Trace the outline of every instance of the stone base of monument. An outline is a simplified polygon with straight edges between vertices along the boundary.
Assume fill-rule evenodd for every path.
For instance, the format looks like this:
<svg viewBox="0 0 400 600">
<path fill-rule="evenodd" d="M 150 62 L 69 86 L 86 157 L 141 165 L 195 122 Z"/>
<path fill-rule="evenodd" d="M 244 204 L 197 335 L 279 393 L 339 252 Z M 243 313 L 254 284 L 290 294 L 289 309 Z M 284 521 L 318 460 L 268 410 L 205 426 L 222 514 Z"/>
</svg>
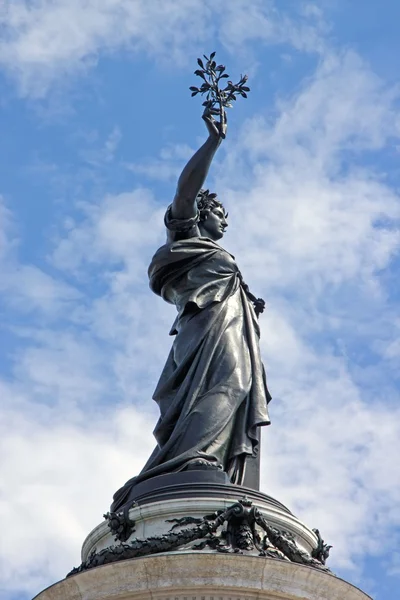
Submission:
<svg viewBox="0 0 400 600">
<path fill-rule="evenodd" d="M 40 593 L 35 600 L 126 600 L 140 598 L 171 600 L 235 600 L 260 599 L 367 600 L 368 596 L 353 586 L 334 576 L 324 564 L 328 551 L 317 530 L 311 530 L 300 521 L 282 504 L 270 497 L 257 491 L 229 484 L 222 473 L 209 473 L 198 471 L 161 476 L 135 488 L 134 495 L 119 513 L 106 513 L 105 520 L 92 531 L 83 544 L 81 565 L 71 571 L 67 578 Z"/>
<path fill-rule="evenodd" d="M 68 578 L 43 591 L 35 600 L 202 600 L 364 600 L 371 600 L 366 594 L 348 583 L 332 575 L 309 567 L 268 558 L 235 554 L 206 554 L 191 552 L 177 552 L 169 554 L 163 554 L 118 562 L 89 570 Z"/>
</svg>

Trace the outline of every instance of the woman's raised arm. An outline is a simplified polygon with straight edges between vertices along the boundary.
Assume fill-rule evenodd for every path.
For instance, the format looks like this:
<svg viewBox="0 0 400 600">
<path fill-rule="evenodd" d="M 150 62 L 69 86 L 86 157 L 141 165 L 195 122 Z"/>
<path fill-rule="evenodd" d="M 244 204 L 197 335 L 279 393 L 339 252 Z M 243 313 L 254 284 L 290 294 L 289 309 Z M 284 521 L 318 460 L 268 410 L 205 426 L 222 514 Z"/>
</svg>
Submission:
<svg viewBox="0 0 400 600">
<path fill-rule="evenodd" d="M 226 135 L 226 116 L 225 111 L 221 111 L 219 123 L 206 110 L 202 117 L 206 124 L 209 135 L 207 140 L 191 158 L 184 168 L 179 178 L 175 197 L 172 204 L 171 215 L 173 219 L 186 219 L 194 217 L 197 213 L 196 198 L 199 191 L 202 187 L 206 177 L 213 158 L 217 149 Z"/>
</svg>

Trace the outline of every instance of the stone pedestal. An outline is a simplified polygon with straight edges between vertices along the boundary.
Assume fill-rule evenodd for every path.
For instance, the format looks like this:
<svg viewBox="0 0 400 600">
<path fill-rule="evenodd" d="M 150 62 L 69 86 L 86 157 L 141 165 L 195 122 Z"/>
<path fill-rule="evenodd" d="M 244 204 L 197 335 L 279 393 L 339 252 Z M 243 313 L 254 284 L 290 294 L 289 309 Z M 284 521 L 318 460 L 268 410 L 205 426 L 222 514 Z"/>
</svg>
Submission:
<svg viewBox="0 0 400 600">
<path fill-rule="evenodd" d="M 162 480 L 162 487 L 145 487 L 138 491 L 133 507 L 126 505 L 123 512 L 107 514 L 106 519 L 91 532 L 83 544 L 81 566 L 73 570 L 67 578 L 40 593 L 35 600 L 131 600 L 135 599 L 192 600 L 368 600 L 368 596 L 358 589 L 333 575 L 324 564 L 326 548 L 316 530 L 309 529 L 276 500 L 253 490 L 214 481 L 208 483 L 200 477 L 192 481 L 185 475 L 187 482 L 175 479 Z"/>
<path fill-rule="evenodd" d="M 239 555 L 188 553 L 173 553 L 123 561 L 93 569 L 68 578 L 52 586 L 37 596 L 36 600 L 254 600 L 372 600 L 366 594 L 348 583 L 334 576 L 309 567 L 267 558 Z"/>
<path fill-rule="evenodd" d="M 89 560 L 93 552 L 100 553 L 113 546 L 118 547 L 123 542 L 128 545 L 137 540 L 154 540 L 154 547 L 157 541 L 164 542 L 168 536 L 174 535 L 179 536 L 182 531 L 191 531 L 207 516 L 211 517 L 213 513 L 222 512 L 235 504 L 240 511 L 240 502 L 245 499 L 246 510 L 257 509 L 266 519 L 271 526 L 290 535 L 301 550 L 310 555 L 318 543 L 316 534 L 295 517 L 283 504 L 269 496 L 252 489 L 214 481 L 207 481 L 207 477 L 200 477 L 205 474 L 200 472 L 194 478 L 191 473 L 162 476 L 155 478 L 152 486 L 137 496 L 132 508 L 126 507 L 126 514 L 119 513 L 120 522 L 114 523 L 108 519 L 97 526 L 84 541 L 82 549 L 82 564 Z M 204 536 L 194 537 L 184 545 L 189 551 L 197 540 L 202 540 Z M 181 545 L 176 545 L 172 538 L 170 551 L 181 549 Z M 220 534 L 227 530 L 227 523 L 221 525 Z M 208 545 L 200 551 L 214 551 Z M 259 550 L 255 548 L 249 551 L 258 556 Z M 130 530 L 127 522 L 132 524 Z"/>
</svg>

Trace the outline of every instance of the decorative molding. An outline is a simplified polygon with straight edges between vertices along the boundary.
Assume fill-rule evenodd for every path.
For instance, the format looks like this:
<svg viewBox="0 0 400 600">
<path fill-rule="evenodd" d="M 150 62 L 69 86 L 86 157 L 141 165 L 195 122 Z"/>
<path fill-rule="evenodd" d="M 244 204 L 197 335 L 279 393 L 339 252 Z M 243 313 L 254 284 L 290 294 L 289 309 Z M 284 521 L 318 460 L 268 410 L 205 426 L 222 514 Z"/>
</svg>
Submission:
<svg viewBox="0 0 400 600">
<path fill-rule="evenodd" d="M 330 553 L 330 549 L 334 546 L 325 544 L 324 540 L 322 538 L 318 529 L 311 530 L 315 533 L 318 539 L 318 544 L 317 548 L 313 549 L 312 553 L 312 557 L 316 559 L 320 562 L 325 565 L 326 561 Z"/>
<path fill-rule="evenodd" d="M 86 570 L 109 563 L 153 554 L 174 551 L 200 539 L 190 550 L 200 551 L 207 547 L 221 553 L 255 554 L 310 566 L 326 572 L 330 572 L 325 563 L 330 547 L 325 544 L 317 531 L 318 545 L 312 555 L 300 548 L 296 543 L 294 536 L 289 532 L 272 527 L 261 512 L 248 498 L 245 497 L 224 510 L 219 510 L 202 518 L 196 518 L 191 516 L 165 521 L 173 524 L 168 533 L 143 539 L 133 538 L 128 544 L 124 543 L 133 532 L 134 522 L 130 520 L 128 514 L 120 513 L 107 513 L 105 517 L 111 530 L 121 542 L 119 545 L 106 548 L 98 552 L 94 549 L 87 559 L 78 567 L 73 569 L 67 576 L 71 576 Z"/>
<path fill-rule="evenodd" d="M 122 512 L 108 512 L 102 516 L 106 519 L 109 528 L 114 536 L 115 541 L 124 542 L 128 540 L 135 531 L 135 521 L 129 518 L 129 510 L 132 506 L 126 506 Z"/>
</svg>

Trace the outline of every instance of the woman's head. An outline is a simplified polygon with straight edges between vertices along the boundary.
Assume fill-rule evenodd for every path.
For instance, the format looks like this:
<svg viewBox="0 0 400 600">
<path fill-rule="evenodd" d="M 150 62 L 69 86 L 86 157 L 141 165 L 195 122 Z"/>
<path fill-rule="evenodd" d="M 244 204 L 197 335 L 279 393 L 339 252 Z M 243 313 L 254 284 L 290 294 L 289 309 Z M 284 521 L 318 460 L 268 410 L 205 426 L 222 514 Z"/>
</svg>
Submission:
<svg viewBox="0 0 400 600">
<path fill-rule="evenodd" d="M 202 236 L 217 240 L 222 238 L 226 228 L 228 225 L 226 220 L 228 215 L 225 210 L 221 202 L 217 199 L 217 195 L 206 190 L 202 189 L 198 194 L 196 200 L 200 216 L 199 228 Z"/>
</svg>

